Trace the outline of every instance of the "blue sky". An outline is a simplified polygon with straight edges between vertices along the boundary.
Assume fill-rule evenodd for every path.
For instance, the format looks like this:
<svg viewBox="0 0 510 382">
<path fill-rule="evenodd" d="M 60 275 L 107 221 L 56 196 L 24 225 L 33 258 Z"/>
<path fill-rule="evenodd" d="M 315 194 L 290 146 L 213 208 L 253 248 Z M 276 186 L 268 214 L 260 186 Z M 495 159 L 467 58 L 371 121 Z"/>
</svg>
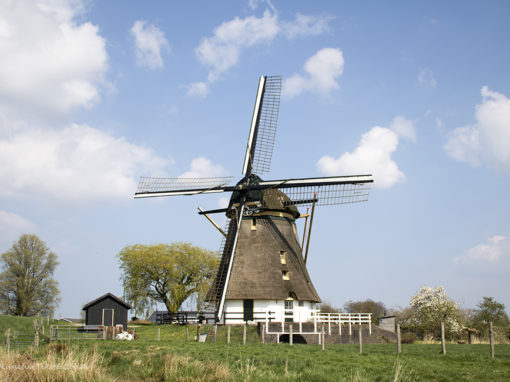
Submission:
<svg viewBox="0 0 510 382">
<path fill-rule="evenodd" d="M 5 252 L 22 233 L 37 233 L 58 256 L 60 263 L 55 275 L 61 290 L 62 302 L 56 314 L 77 317 L 83 304 L 106 292 L 123 295 L 116 255 L 126 244 L 186 241 L 214 250 L 220 245 L 220 235 L 196 210 L 197 205 L 210 210 L 225 204 L 221 196 L 207 196 L 133 200 L 139 176 L 199 176 L 240 175 L 259 75 L 283 75 L 283 91 L 272 170 L 264 179 L 373 173 L 375 181 L 368 203 L 319 208 L 315 216 L 308 269 L 321 298 L 338 307 L 348 300 L 371 298 L 392 307 L 405 306 L 421 286 L 444 286 L 449 296 L 467 309 L 488 295 L 510 306 L 510 206 L 507 200 L 510 190 L 510 50 L 508 46 L 510 5 L 503 1 L 326 2 L 240 1 L 211 2 L 41 1 L 0 1 L 0 7 L 0 252 Z"/>
</svg>

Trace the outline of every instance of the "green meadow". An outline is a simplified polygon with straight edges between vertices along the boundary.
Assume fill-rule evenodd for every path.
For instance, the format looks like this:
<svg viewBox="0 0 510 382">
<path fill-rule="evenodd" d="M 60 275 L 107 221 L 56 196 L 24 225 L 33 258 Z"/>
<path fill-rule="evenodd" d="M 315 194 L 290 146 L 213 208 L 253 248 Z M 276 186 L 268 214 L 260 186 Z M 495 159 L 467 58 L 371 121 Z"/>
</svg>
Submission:
<svg viewBox="0 0 510 382">
<path fill-rule="evenodd" d="M 182 326 L 143 325 L 135 327 L 137 341 L 91 340 L 53 342 L 49 344 L 43 341 L 40 347 L 1 353 L 0 363 L 0 380 L 38 380 L 157 381 L 412 381 L 510 381 L 510 345 L 495 345 L 496 358 L 491 360 L 489 345 L 447 344 L 447 355 L 440 354 L 440 344 L 402 344 L 402 354 L 397 357 L 395 344 L 364 345 L 360 355 L 358 345 L 326 345 L 324 352 L 319 345 L 260 344 L 255 328 L 248 328 L 247 343 L 242 345 L 242 327 L 234 327 L 231 333 L 231 344 L 226 344 L 226 328 L 219 328 L 216 342 L 200 343 L 193 341 L 197 329 L 193 325 L 188 328 L 189 341 L 186 341 L 186 328 Z M 33 365 L 24 369 L 12 365 Z M 26 369 L 33 373 L 25 375 Z M 59 369 L 58 364 L 66 366 Z M 158 342 L 158 327 L 160 338 Z"/>
</svg>

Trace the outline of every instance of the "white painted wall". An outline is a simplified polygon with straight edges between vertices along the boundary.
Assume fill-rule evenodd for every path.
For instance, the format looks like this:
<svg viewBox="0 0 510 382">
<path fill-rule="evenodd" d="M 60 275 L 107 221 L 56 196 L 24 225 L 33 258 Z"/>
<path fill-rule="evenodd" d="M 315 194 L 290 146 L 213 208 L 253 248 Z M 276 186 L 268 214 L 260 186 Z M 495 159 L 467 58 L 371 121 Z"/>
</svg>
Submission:
<svg viewBox="0 0 510 382">
<path fill-rule="evenodd" d="M 267 311 L 274 312 L 271 316 L 273 318 L 272 322 L 281 322 L 284 318 L 284 300 L 254 300 L 254 316 L 255 320 L 250 323 L 254 323 L 258 321 L 265 322 L 265 314 Z M 224 323 L 235 324 L 243 324 L 243 300 L 226 300 L 225 305 L 225 310 L 227 319 Z M 312 312 L 315 308 L 315 304 L 309 301 L 303 301 L 303 306 L 299 306 L 299 301 L 294 300 L 293 319 L 294 322 L 304 322 L 311 321 L 312 317 Z"/>
</svg>

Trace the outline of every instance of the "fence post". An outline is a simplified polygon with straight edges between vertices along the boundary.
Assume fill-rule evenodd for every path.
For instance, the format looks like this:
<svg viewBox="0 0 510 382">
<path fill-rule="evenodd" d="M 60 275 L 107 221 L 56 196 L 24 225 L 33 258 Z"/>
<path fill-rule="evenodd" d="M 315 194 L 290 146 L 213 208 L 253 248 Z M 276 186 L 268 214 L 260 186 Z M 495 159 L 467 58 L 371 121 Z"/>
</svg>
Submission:
<svg viewBox="0 0 510 382">
<path fill-rule="evenodd" d="M 246 344 L 247 327 L 247 326 L 246 322 L 243 327 L 243 345 Z"/>
<path fill-rule="evenodd" d="M 10 330 L 11 332 L 10 326 L 7 330 L 6 337 L 6 349 L 9 353 L 10 347 Z"/>
<path fill-rule="evenodd" d="M 200 338 L 200 324 L 197 324 L 197 336 L 196 341 L 199 342 Z"/>
<path fill-rule="evenodd" d="M 157 341 L 160 341 L 160 327 L 158 327 L 157 337 Z"/>
<path fill-rule="evenodd" d="M 325 350 L 325 334 L 324 325 L 322 325 L 321 334 L 322 339 L 321 337 L 322 352 L 323 351 Z"/>
<path fill-rule="evenodd" d="M 359 326 L 359 353 L 362 354 L 362 326 L 360 321 Z"/>
<path fill-rule="evenodd" d="M 441 351 L 444 356 L 446 354 L 445 337 L 445 330 L 444 323 L 445 322 L 441 321 L 441 343 L 442 349 Z"/>
<path fill-rule="evenodd" d="M 186 326 L 186 342 L 188 342 L 189 338 L 189 328 L 187 324 Z"/>
<path fill-rule="evenodd" d="M 231 325 L 229 324 L 227 324 L 227 343 L 230 344 L 231 336 Z"/>
<path fill-rule="evenodd" d="M 217 324 L 214 324 L 213 329 L 213 340 L 214 344 L 216 342 L 217 332 Z"/>
<path fill-rule="evenodd" d="M 491 355 L 491 358 L 494 358 L 495 356 L 494 346 L 493 329 L 493 323 L 491 320 L 489 323 L 490 345 Z"/>
<path fill-rule="evenodd" d="M 290 346 L 293 346 L 293 326 L 291 322 L 289 325 L 289 342 Z"/>
<path fill-rule="evenodd" d="M 397 354 L 400 354 L 401 352 L 401 333 L 400 324 L 398 324 L 396 325 L 397 343 Z"/>
<path fill-rule="evenodd" d="M 56 337 L 55 335 L 57 341 L 58 339 L 59 341 L 59 336 L 58 326 L 59 325 L 55 326 Z"/>
<path fill-rule="evenodd" d="M 265 343 L 265 324 L 262 323 L 261 326 L 261 339 L 262 343 Z"/>
<path fill-rule="evenodd" d="M 36 327 L 35 334 L 35 340 L 34 340 L 36 348 L 39 344 L 39 332 L 38 327 Z"/>
</svg>

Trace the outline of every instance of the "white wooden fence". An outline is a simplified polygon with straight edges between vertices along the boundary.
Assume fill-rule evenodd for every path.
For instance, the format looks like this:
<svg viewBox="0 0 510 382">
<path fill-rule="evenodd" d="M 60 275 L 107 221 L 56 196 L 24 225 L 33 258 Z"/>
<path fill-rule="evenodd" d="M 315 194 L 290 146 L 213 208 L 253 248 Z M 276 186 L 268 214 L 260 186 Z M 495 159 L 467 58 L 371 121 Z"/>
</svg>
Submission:
<svg viewBox="0 0 510 382">
<path fill-rule="evenodd" d="M 331 335 L 334 328 L 338 326 L 338 334 L 342 335 L 342 328 L 344 325 L 348 326 L 349 335 L 352 335 L 352 325 L 368 325 L 370 336 L 372 333 L 371 319 L 372 313 L 321 313 L 317 310 L 311 312 L 310 319 L 305 323 L 309 323 L 313 322 L 313 331 L 303 331 L 303 322 L 300 321 L 297 323 L 298 327 L 298 331 L 292 333 L 295 334 L 315 334 L 319 336 L 319 343 L 321 343 L 321 332 L 318 326 L 323 325 L 327 325 L 328 334 Z M 281 330 L 277 331 L 269 331 L 270 317 L 269 312 L 266 312 L 265 334 L 276 334 L 278 343 L 280 335 L 291 333 L 285 330 L 285 323 L 282 319 L 281 326 Z"/>
<path fill-rule="evenodd" d="M 371 318 L 372 313 L 321 313 L 317 311 L 312 313 L 312 315 L 314 318 L 314 322 L 319 323 L 324 323 L 328 325 L 328 331 L 331 336 L 332 326 L 338 325 L 339 334 L 343 333 L 342 332 L 342 325 L 348 325 L 350 336 L 352 333 L 352 325 L 368 325 L 370 334 L 372 333 Z"/>
</svg>

